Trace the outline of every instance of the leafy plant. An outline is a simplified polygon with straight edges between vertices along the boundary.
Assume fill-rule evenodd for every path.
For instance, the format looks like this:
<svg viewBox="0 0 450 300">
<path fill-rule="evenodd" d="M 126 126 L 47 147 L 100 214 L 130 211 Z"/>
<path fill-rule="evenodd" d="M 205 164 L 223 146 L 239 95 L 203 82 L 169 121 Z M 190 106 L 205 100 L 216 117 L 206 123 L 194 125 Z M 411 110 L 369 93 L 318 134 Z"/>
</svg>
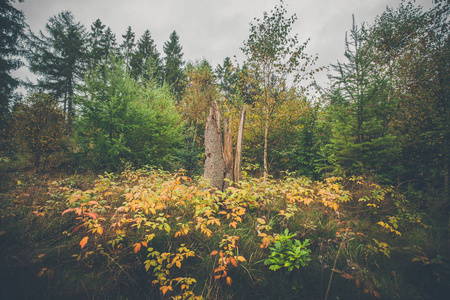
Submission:
<svg viewBox="0 0 450 300">
<path fill-rule="evenodd" d="M 271 251 L 269 258 L 264 261 L 264 265 L 270 265 L 269 269 L 275 271 L 282 268 L 286 269 L 288 273 L 292 272 L 294 268 L 300 268 L 300 266 L 305 267 L 311 259 L 310 257 L 311 250 L 307 248 L 310 244 L 307 238 L 303 243 L 299 240 L 292 240 L 298 234 L 289 234 L 289 230 L 287 228 L 282 235 L 277 235 L 276 242 L 273 247 L 268 247 Z"/>
</svg>

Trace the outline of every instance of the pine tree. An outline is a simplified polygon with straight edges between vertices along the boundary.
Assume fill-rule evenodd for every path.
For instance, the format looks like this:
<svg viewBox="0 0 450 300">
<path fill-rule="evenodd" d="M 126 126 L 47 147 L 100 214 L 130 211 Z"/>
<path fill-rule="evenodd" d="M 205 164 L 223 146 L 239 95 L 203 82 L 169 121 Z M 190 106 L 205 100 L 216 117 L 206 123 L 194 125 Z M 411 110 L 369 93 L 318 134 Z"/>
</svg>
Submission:
<svg viewBox="0 0 450 300">
<path fill-rule="evenodd" d="M 376 21 L 372 29 L 372 34 L 382 59 L 376 62 L 386 69 L 391 81 L 389 97 L 398 99 L 391 126 L 398 137 L 399 154 L 397 179 L 399 183 L 415 179 L 433 184 L 433 189 L 440 190 L 442 198 L 449 198 L 450 192 L 450 163 L 449 159 L 450 139 L 450 29 L 449 25 L 450 11 L 446 1 L 436 1 L 435 7 L 427 12 L 423 12 L 421 7 L 417 7 L 412 3 L 402 4 L 396 9 L 387 9 Z"/>
<path fill-rule="evenodd" d="M 238 70 L 233 65 L 230 58 L 227 56 L 224 60 L 222 65 L 219 64 L 216 68 L 215 71 L 217 78 L 218 85 L 223 93 L 225 98 L 230 99 L 236 96 L 238 88 Z"/>
<path fill-rule="evenodd" d="M 163 49 L 165 54 L 164 63 L 164 82 L 171 86 L 171 91 L 175 96 L 178 101 L 180 100 L 184 89 L 184 82 L 185 76 L 183 70 L 184 65 L 182 48 L 179 42 L 179 37 L 175 30 L 170 35 L 169 40 L 164 44 Z"/>
<path fill-rule="evenodd" d="M 122 35 L 123 39 L 123 43 L 120 46 L 122 53 L 122 54 L 127 70 L 128 74 L 131 70 L 131 60 L 134 53 L 135 47 L 135 33 L 132 31 L 131 26 L 128 26 L 126 33 Z"/>
<path fill-rule="evenodd" d="M 131 59 L 131 73 L 132 77 L 141 82 L 152 80 L 154 80 L 158 83 L 162 83 L 161 68 L 161 63 L 157 49 L 154 41 L 151 37 L 150 31 L 146 30 L 140 39 L 137 44 L 137 50 L 134 54 Z"/>
<path fill-rule="evenodd" d="M 0 0 L 0 82 L 0 127 L 2 127 L 2 122 L 4 118 L 9 111 L 14 89 L 20 84 L 19 80 L 11 75 L 11 72 L 18 69 L 23 64 L 18 57 L 20 53 L 20 45 L 19 41 L 24 34 L 24 30 L 26 26 L 23 13 L 15 8 L 13 6 L 14 0 Z"/>
<path fill-rule="evenodd" d="M 64 11 L 55 16 L 51 17 L 45 27 L 47 34 L 46 36 L 41 30 L 38 36 L 30 32 L 28 59 L 30 64 L 30 70 L 34 73 L 41 76 L 38 80 L 38 87 L 46 90 L 57 99 L 63 102 L 64 111 L 68 117 L 68 123 L 71 124 L 71 120 L 74 114 L 74 107 L 73 102 L 76 95 L 78 81 L 84 77 L 86 66 L 86 51 L 87 37 L 84 26 L 79 23 L 75 23 L 72 13 L 68 11 Z"/>
<path fill-rule="evenodd" d="M 374 43 L 367 28 L 363 25 L 359 28 L 353 20 L 353 26 L 350 32 L 350 36 L 346 38 L 345 63 L 338 62 L 338 64 L 333 66 L 337 74 L 334 78 L 336 80 L 329 95 L 330 103 L 328 108 L 333 134 L 329 145 L 330 155 L 337 159 L 338 164 L 342 167 L 344 172 L 358 173 L 370 171 L 378 171 L 382 168 L 389 167 L 395 153 L 394 144 L 395 137 L 391 135 L 388 126 L 388 121 L 393 110 L 394 102 L 388 98 L 388 81 L 385 74 L 379 65 L 375 64 L 378 54 L 375 50 Z"/>
<path fill-rule="evenodd" d="M 99 66 L 95 69 L 91 69 L 85 81 L 85 94 L 79 99 L 81 105 L 80 118 L 77 124 L 78 132 L 77 136 L 80 147 L 79 158 L 89 164 L 89 168 L 96 167 L 102 169 L 117 170 L 121 165 L 121 160 L 125 160 L 136 164 L 136 166 L 146 164 L 169 167 L 175 153 L 181 141 L 181 122 L 173 104 L 173 100 L 166 87 L 158 87 L 152 82 L 139 85 L 126 73 L 125 63 L 115 56 L 111 56 L 110 61 L 106 67 Z"/>
<path fill-rule="evenodd" d="M 116 37 L 109 26 L 105 31 L 106 26 L 98 19 L 91 25 L 91 31 L 89 34 L 89 50 L 88 48 L 89 56 L 89 62 L 90 68 L 95 68 L 99 65 L 105 65 L 108 61 L 111 54 L 118 54 L 116 39 Z"/>
<path fill-rule="evenodd" d="M 115 56 L 119 54 L 119 48 L 117 43 L 115 34 L 113 33 L 110 27 L 107 27 L 107 28 L 104 35 L 105 39 L 105 63 L 111 56 Z"/>
</svg>

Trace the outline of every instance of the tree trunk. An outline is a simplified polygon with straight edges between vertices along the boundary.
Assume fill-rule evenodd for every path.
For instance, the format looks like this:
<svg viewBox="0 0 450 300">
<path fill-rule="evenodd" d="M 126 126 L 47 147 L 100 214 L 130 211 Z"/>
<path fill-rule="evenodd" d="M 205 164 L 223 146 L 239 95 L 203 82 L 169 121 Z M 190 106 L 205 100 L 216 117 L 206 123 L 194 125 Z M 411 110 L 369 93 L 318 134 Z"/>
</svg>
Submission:
<svg viewBox="0 0 450 300">
<path fill-rule="evenodd" d="M 232 120 L 230 115 L 228 122 L 228 125 L 226 120 L 224 120 L 224 133 L 223 131 L 224 137 L 224 148 L 223 146 L 224 152 L 223 154 L 225 166 L 225 179 L 229 179 L 229 181 L 224 181 L 223 188 L 224 189 L 228 188 L 230 185 L 230 181 L 233 181 L 233 152 L 232 129 Z"/>
<path fill-rule="evenodd" d="M 268 166 L 267 162 L 268 154 L 268 140 L 269 122 L 269 109 L 267 106 L 266 111 L 265 129 L 264 138 L 264 173 L 263 180 L 266 181 L 267 181 L 268 177 Z"/>
<path fill-rule="evenodd" d="M 236 148 L 235 160 L 234 171 L 234 181 L 237 182 L 241 180 L 241 168 L 242 156 L 241 158 L 242 150 L 242 146 L 243 134 L 245 122 L 246 112 L 245 107 L 241 109 L 240 116 L 238 134 Z"/>
<path fill-rule="evenodd" d="M 222 190 L 225 170 L 225 163 L 223 158 L 222 145 L 222 137 L 220 123 L 220 112 L 216 103 L 214 103 L 210 110 L 210 113 L 207 119 L 205 133 L 205 151 L 206 157 L 204 169 L 204 178 L 209 181 L 210 186 L 217 189 Z"/>
</svg>

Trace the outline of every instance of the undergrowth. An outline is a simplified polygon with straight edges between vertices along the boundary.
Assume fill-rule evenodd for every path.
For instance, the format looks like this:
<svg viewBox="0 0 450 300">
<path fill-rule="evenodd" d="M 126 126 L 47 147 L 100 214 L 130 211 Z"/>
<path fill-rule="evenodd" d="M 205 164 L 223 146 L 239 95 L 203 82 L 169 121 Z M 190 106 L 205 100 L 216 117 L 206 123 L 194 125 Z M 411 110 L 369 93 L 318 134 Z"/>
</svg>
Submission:
<svg viewBox="0 0 450 300">
<path fill-rule="evenodd" d="M 194 182 L 181 171 L 175 174 L 151 169 L 142 169 L 118 174 L 106 173 L 96 178 L 78 175 L 56 178 L 29 176 L 17 177 L 13 188 L 2 195 L 0 233 L 1 299 L 35 298 L 174 299 L 331 299 L 411 298 L 426 299 L 443 299 L 449 290 L 448 240 L 444 228 L 437 225 L 410 204 L 406 198 L 390 187 L 382 186 L 361 178 L 330 178 L 316 183 L 304 177 L 266 181 L 251 178 L 235 184 L 223 192 L 211 190 L 201 182 Z"/>
</svg>

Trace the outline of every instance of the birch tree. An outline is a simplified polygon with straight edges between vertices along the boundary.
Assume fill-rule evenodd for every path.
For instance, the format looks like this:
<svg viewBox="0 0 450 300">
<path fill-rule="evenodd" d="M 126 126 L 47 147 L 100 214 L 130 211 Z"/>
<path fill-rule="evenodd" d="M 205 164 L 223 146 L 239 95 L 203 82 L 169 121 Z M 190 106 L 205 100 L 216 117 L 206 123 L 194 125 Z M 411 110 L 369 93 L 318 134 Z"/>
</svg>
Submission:
<svg viewBox="0 0 450 300">
<path fill-rule="evenodd" d="M 248 66 L 247 81 L 253 82 L 247 86 L 253 86 L 254 102 L 258 102 L 263 107 L 262 111 L 264 120 L 264 180 L 268 179 L 268 138 L 271 127 L 271 120 L 285 97 L 279 97 L 285 92 L 293 88 L 301 88 L 306 89 L 312 84 L 314 71 L 312 68 L 318 58 L 311 56 L 304 52 L 309 40 L 303 43 L 300 43 L 297 35 L 291 35 L 293 25 L 297 19 L 295 14 L 289 18 L 281 0 L 280 4 L 273 9 L 269 14 L 265 11 L 262 19 L 256 19 L 251 23 L 250 34 L 242 49 L 246 57 L 246 65 Z"/>
</svg>

